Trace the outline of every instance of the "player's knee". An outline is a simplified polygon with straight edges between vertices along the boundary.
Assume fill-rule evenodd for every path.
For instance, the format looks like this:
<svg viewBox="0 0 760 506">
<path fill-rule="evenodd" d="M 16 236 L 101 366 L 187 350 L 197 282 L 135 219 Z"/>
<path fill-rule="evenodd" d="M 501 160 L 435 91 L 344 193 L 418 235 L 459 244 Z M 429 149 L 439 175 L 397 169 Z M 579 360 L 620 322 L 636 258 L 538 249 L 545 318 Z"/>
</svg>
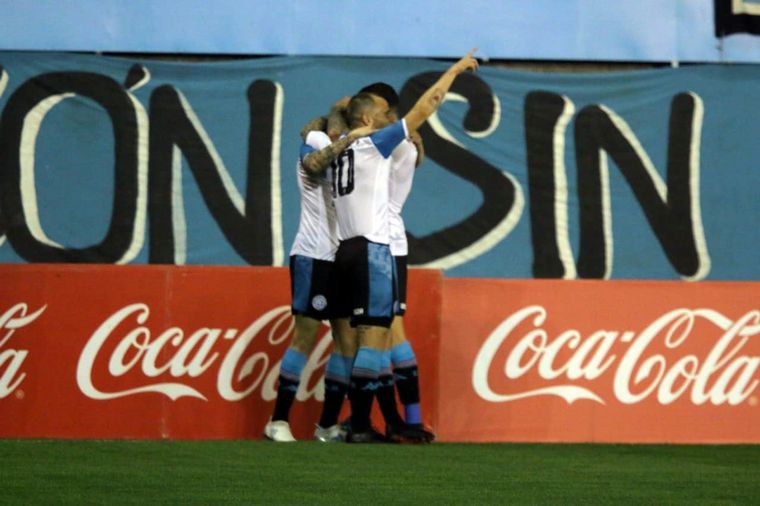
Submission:
<svg viewBox="0 0 760 506">
<path fill-rule="evenodd" d="M 358 340 L 359 346 L 371 348 L 380 351 L 385 351 L 390 349 L 390 333 L 388 328 L 378 326 L 364 325 L 359 325 L 357 328 Z"/>
<path fill-rule="evenodd" d="M 344 319 L 331 320 L 331 328 L 336 352 L 342 355 L 351 356 L 355 355 L 358 348 L 358 338 L 356 329 L 352 328 L 347 317 Z"/>
<path fill-rule="evenodd" d="M 295 326 L 291 347 L 303 353 L 310 353 L 316 341 L 317 333 L 320 327 L 321 323 L 320 321 L 298 315 L 295 318 Z"/>
<path fill-rule="evenodd" d="M 341 355 L 348 356 L 354 356 L 358 349 L 358 343 L 354 340 L 339 340 L 335 339 L 335 352 Z"/>
<path fill-rule="evenodd" d="M 295 335 L 292 341 L 290 347 L 300 352 L 305 354 L 309 354 L 312 350 L 315 343 L 315 339 L 302 336 L 297 338 Z"/>
</svg>

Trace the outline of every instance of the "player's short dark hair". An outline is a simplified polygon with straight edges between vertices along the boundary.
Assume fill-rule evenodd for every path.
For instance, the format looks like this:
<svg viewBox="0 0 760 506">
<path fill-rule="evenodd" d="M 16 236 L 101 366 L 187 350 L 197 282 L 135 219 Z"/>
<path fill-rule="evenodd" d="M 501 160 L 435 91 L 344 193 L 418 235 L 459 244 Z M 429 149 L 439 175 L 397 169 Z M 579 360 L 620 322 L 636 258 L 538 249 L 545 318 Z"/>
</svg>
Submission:
<svg viewBox="0 0 760 506">
<path fill-rule="evenodd" d="M 372 109 L 375 105 L 375 100 L 370 93 L 361 92 L 352 97 L 346 109 L 346 118 L 351 128 L 355 127 L 358 123 L 363 115 Z"/>
<path fill-rule="evenodd" d="M 391 109 L 398 107 L 399 101 L 399 96 L 393 87 L 386 83 L 382 82 L 376 82 L 362 88 L 359 93 L 370 93 L 381 97 L 386 100 Z"/>
</svg>

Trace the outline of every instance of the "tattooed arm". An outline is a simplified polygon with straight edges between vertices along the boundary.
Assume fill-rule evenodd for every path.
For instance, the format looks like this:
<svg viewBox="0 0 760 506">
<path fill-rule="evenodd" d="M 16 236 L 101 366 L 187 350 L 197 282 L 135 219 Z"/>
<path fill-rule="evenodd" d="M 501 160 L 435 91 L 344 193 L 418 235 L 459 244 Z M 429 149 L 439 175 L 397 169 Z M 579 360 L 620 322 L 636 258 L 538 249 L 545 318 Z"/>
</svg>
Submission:
<svg viewBox="0 0 760 506">
<path fill-rule="evenodd" d="M 303 141 L 305 141 L 309 132 L 314 131 L 325 131 L 327 124 L 327 116 L 321 116 L 310 121 L 301 129 L 300 134 Z"/>
<path fill-rule="evenodd" d="M 375 130 L 370 126 L 363 126 L 350 131 L 347 135 L 333 142 L 324 148 L 318 151 L 313 151 L 307 155 L 302 161 L 302 165 L 305 170 L 313 174 L 317 174 L 323 172 L 327 167 L 333 161 L 353 142 L 357 139 L 371 134 Z"/>
</svg>

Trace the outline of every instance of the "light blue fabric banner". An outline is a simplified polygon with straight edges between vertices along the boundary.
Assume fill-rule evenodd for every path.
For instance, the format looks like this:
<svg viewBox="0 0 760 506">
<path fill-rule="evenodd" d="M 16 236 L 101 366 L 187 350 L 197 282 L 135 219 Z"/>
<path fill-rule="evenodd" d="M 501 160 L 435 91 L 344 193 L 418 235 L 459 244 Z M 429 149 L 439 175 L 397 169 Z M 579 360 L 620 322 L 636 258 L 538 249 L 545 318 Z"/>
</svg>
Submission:
<svg viewBox="0 0 760 506">
<path fill-rule="evenodd" d="M 459 78 L 438 114 L 421 129 L 428 158 L 418 170 L 404 214 L 410 236 L 410 262 L 443 269 L 451 276 L 676 279 L 760 279 L 756 252 L 760 246 L 758 85 L 760 66 L 707 66 L 600 74 L 555 74 L 519 72 L 490 67 Z M 177 63 L 49 53 L 0 53 L 0 262 L 74 262 L 287 265 L 288 251 L 298 225 L 299 201 L 295 170 L 300 143 L 299 130 L 309 119 L 323 114 L 336 99 L 380 78 L 397 88 L 405 111 L 447 65 L 431 60 L 286 57 L 218 63 Z"/>
</svg>

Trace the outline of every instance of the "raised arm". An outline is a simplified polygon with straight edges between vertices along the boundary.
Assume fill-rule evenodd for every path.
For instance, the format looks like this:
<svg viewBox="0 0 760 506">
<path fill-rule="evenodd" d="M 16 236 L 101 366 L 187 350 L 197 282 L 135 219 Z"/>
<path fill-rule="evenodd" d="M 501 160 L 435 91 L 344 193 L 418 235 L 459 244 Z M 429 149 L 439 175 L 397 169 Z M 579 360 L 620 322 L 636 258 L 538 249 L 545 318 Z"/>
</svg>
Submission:
<svg viewBox="0 0 760 506">
<path fill-rule="evenodd" d="M 371 134 L 375 130 L 370 126 L 362 126 L 351 131 L 343 137 L 333 142 L 329 145 L 317 151 L 313 151 L 304 157 L 301 163 L 304 169 L 313 174 L 318 174 L 324 171 L 339 155 L 343 151 L 353 142 L 357 139 Z"/>
<path fill-rule="evenodd" d="M 423 163 L 425 154 L 423 141 L 418 131 L 411 131 L 410 134 L 410 140 L 415 146 L 417 150 L 417 156 L 415 164 L 415 167 L 419 167 Z"/>
<path fill-rule="evenodd" d="M 409 132 L 416 131 L 440 105 L 456 77 L 463 72 L 467 70 L 476 70 L 478 67 L 478 62 L 473 57 L 474 49 L 454 64 L 424 93 L 413 107 L 405 116 L 407 128 Z"/>
</svg>

